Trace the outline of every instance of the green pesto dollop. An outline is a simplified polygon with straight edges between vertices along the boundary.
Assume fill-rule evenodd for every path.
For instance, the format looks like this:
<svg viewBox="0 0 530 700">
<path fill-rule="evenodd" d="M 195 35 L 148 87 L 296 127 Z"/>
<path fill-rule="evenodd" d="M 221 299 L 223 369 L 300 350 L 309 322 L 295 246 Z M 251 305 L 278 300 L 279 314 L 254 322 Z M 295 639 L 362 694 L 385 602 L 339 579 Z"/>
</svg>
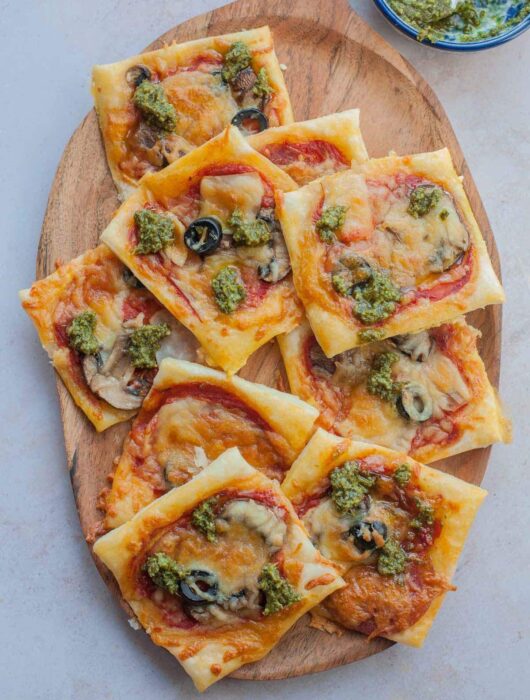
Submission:
<svg viewBox="0 0 530 700">
<path fill-rule="evenodd" d="M 383 330 L 377 329 L 367 328 L 369 329 L 364 329 L 358 332 L 357 336 L 359 341 L 362 343 L 369 343 L 377 341 L 383 338 L 385 334 Z"/>
<path fill-rule="evenodd" d="M 439 188 L 428 185 L 419 185 L 411 191 L 409 198 L 409 203 L 407 211 L 413 218 L 420 218 L 424 216 L 435 207 L 441 201 L 442 193 Z"/>
<path fill-rule="evenodd" d="M 269 82 L 267 73 L 265 68 L 261 67 L 257 74 L 257 78 L 252 90 L 253 94 L 257 97 L 265 98 L 269 96 L 272 91 L 272 89 Z"/>
<path fill-rule="evenodd" d="M 409 465 L 404 463 L 397 467 L 393 473 L 393 478 L 399 486 L 403 487 L 410 481 L 411 475 L 411 469 Z"/>
<path fill-rule="evenodd" d="M 356 303 L 353 312 L 362 322 L 368 325 L 382 321 L 389 317 L 396 310 L 396 304 L 400 301 L 402 296 L 400 291 L 393 283 L 388 273 L 381 271 L 373 270 L 370 278 L 365 284 L 356 286 L 353 291 L 353 295 Z"/>
<path fill-rule="evenodd" d="M 416 515 L 413 519 L 410 524 L 412 528 L 419 529 L 428 525 L 432 525 L 434 521 L 434 510 L 431 504 L 417 497 L 415 499 L 416 510 Z"/>
<path fill-rule="evenodd" d="M 96 314 L 91 310 L 86 310 L 81 313 L 72 320 L 66 330 L 70 347 L 85 355 L 93 355 L 98 351 L 99 345 L 98 341 L 95 335 L 96 321 Z"/>
<path fill-rule="evenodd" d="M 158 552 L 148 557 L 143 567 L 143 570 L 157 587 L 167 591 L 172 595 L 176 595 L 179 591 L 179 584 L 191 572 L 187 569 L 163 552 Z"/>
<path fill-rule="evenodd" d="M 388 352 L 378 354 L 374 359 L 367 381 L 367 389 L 368 393 L 377 396 L 383 400 L 389 402 L 395 402 L 399 395 L 401 390 L 401 384 L 393 380 L 392 375 L 392 366 L 399 358 L 398 353 Z"/>
<path fill-rule="evenodd" d="M 394 576 L 402 573 L 405 569 L 407 559 L 407 555 L 399 543 L 392 539 L 388 539 L 379 554 L 377 565 L 377 569 L 380 574 L 387 576 Z"/>
<path fill-rule="evenodd" d="M 232 231 L 232 237 L 233 243 L 237 246 L 244 246 L 255 247 L 269 242 L 271 238 L 270 232 L 266 222 L 260 219 L 250 220 L 244 220 L 240 209 L 235 209 L 232 213 L 227 222 L 228 225 Z"/>
<path fill-rule="evenodd" d="M 170 132 L 175 130 L 177 122 L 177 114 L 175 108 L 168 100 L 161 84 L 144 80 L 136 89 L 134 94 L 133 101 L 141 112 L 144 118 L 149 124 L 166 132 Z"/>
<path fill-rule="evenodd" d="M 334 272 L 336 273 L 332 273 L 331 278 L 332 285 L 335 291 L 342 296 L 348 296 L 352 294 L 352 287 L 351 285 L 344 275 L 339 272 Z"/>
<path fill-rule="evenodd" d="M 331 243 L 334 238 L 334 232 L 344 224 L 347 207 L 340 205 L 336 205 L 324 208 L 320 217 L 316 224 L 316 228 L 322 241 L 326 243 Z"/>
<path fill-rule="evenodd" d="M 208 541 L 213 543 L 217 541 L 217 536 L 215 520 L 216 519 L 215 508 L 218 502 L 217 497 L 213 497 L 202 502 L 198 507 L 193 510 L 191 519 L 192 525 L 204 535 Z"/>
<path fill-rule="evenodd" d="M 244 300 L 246 297 L 245 287 L 241 284 L 238 269 L 232 266 L 226 266 L 219 271 L 212 281 L 212 288 L 215 300 L 220 310 L 225 314 L 233 313 Z"/>
<path fill-rule="evenodd" d="M 359 505 L 364 497 L 375 484 L 377 479 L 376 475 L 361 471 L 358 461 L 347 461 L 341 466 L 334 469 L 330 474 L 331 492 L 331 498 L 339 513 L 353 512 Z"/>
<path fill-rule="evenodd" d="M 251 65 L 251 54 L 247 45 L 241 41 L 237 41 L 231 45 L 224 57 L 223 67 L 221 73 L 223 80 L 229 83 L 234 80 L 238 73 Z"/>
<path fill-rule="evenodd" d="M 265 595 L 266 602 L 263 612 L 265 616 L 276 613 L 289 606 L 301 600 L 301 596 L 287 579 L 281 576 L 277 565 L 270 563 L 264 565 L 258 580 L 258 587 Z"/>
<path fill-rule="evenodd" d="M 509 0 L 462 0 L 455 4 L 448 0 L 389 0 L 390 5 L 404 20 L 418 31 L 418 40 L 434 42 L 445 39 L 447 34 L 452 39 L 462 43 L 487 39 L 498 35 L 517 25 L 530 14 L 530 1 L 526 0 L 516 4 Z"/>
<path fill-rule="evenodd" d="M 129 339 L 128 352 L 133 366 L 137 368 L 156 368 L 158 365 L 156 358 L 156 353 L 160 348 L 162 339 L 170 335 L 170 327 L 164 323 L 159 324 L 147 324 L 137 329 L 132 332 Z"/>
<path fill-rule="evenodd" d="M 143 209 L 135 212 L 134 219 L 137 229 L 138 243 L 133 252 L 138 255 L 143 255 L 156 253 L 165 248 L 174 241 L 174 226 L 173 222 L 170 218 L 149 209 Z"/>
</svg>

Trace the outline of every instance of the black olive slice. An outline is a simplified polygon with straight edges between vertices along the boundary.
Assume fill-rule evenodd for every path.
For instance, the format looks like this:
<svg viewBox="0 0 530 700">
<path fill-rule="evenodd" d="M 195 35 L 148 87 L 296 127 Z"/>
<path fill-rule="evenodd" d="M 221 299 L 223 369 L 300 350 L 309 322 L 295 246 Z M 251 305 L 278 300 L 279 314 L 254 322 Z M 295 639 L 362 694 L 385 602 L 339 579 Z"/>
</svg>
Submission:
<svg viewBox="0 0 530 700">
<path fill-rule="evenodd" d="M 259 109 L 251 107 L 243 109 L 237 112 L 231 121 L 232 125 L 236 126 L 241 129 L 241 127 L 252 133 L 260 132 L 268 128 L 268 119 Z M 258 129 L 246 129 L 244 126 L 244 122 L 248 120 L 256 123 Z"/>
<path fill-rule="evenodd" d="M 220 222 L 214 217 L 203 217 L 192 222 L 186 230 L 184 236 L 184 242 L 188 249 L 200 255 L 207 255 L 213 253 L 219 246 L 223 235 L 222 226 Z"/>
<path fill-rule="evenodd" d="M 135 65 L 128 69 L 126 73 L 126 79 L 129 84 L 138 87 L 143 81 L 151 79 L 151 72 L 146 66 L 142 65 Z"/>
<path fill-rule="evenodd" d="M 423 422 L 427 420 L 432 416 L 433 408 L 433 404 L 432 399 L 425 388 L 420 384 L 412 382 L 405 385 L 402 390 L 401 394 L 396 403 L 397 410 L 405 419 L 417 422 Z"/>
<path fill-rule="evenodd" d="M 360 521 L 352 526 L 348 532 L 353 538 L 355 547 L 361 552 L 373 550 L 384 545 L 387 537 L 387 527 L 382 521 Z M 383 542 L 377 537 L 379 535 Z"/>
<path fill-rule="evenodd" d="M 188 576 L 180 582 L 180 594 L 184 601 L 191 605 L 204 605 L 215 602 L 218 596 L 218 584 L 217 577 L 211 572 L 200 570 L 192 570 Z"/>
</svg>

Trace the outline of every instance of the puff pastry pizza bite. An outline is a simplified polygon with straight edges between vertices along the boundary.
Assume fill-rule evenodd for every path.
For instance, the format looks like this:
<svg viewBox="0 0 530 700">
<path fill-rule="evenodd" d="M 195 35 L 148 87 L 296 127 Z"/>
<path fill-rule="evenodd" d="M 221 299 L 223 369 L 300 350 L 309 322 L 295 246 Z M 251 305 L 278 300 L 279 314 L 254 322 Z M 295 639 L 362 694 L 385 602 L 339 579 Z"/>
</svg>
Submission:
<svg viewBox="0 0 530 700">
<path fill-rule="evenodd" d="M 442 323 L 468 311 L 504 300 L 504 294 L 493 270 L 484 242 L 464 191 L 461 179 L 456 175 L 448 149 L 403 157 L 391 156 L 362 163 L 352 170 L 325 177 L 283 197 L 280 218 L 293 267 L 294 282 L 320 346 L 329 357 L 366 342 L 425 329 Z"/>
<path fill-rule="evenodd" d="M 359 163 L 369 159 L 362 137 L 359 125 L 359 109 L 353 109 L 305 121 L 268 129 L 248 137 L 249 143 L 257 150 L 286 172 L 300 185 L 304 185 L 317 178 L 350 168 L 352 163 Z"/>
<path fill-rule="evenodd" d="M 167 358 L 162 362 L 152 388 L 126 440 L 112 480 L 112 487 L 102 500 L 106 515 L 103 525 L 105 529 L 113 528 L 130 519 L 136 512 L 167 491 L 186 482 L 227 449 L 237 446 L 246 460 L 270 478 L 281 481 L 310 436 L 318 411 L 296 397 L 237 377 L 228 378 L 225 374 L 193 363 Z"/>
<path fill-rule="evenodd" d="M 291 105 L 269 28 L 265 27 L 166 46 L 158 50 L 141 54 L 114 64 L 97 66 L 93 70 L 92 89 L 109 166 L 117 188 L 123 194 L 129 194 L 146 172 L 158 171 L 218 134 L 231 122 L 257 128 L 286 124 L 293 121 Z"/>
<path fill-rule="evenodd" d="M 101 238 L 180 322 L 194 334 L 202 346 L 207 362 L 233 373 L 243 366 L 251 353 L 272 338 L 295 327 L 300 319 L 300 308 L 292 283 L 289 259 L 276 213 L 275 196 L 279 191 L 296 189 L 296 185 L 287 174 L 251 148 L 235 127 L 229 127 L 223 133 L 160 172 L 146 175 L 137 189 L 120 208 Z"/>
<path fill-rule="evenodd" d="M 314 548 L 294 510 L 276 482 L 270 480 L 245 462 L 236 448 L 227 451 L 189 482 L 163 496 L 141 511 L 130 521 L 99 539 L 94 546 L 94 552 L 113 573 L 124 597 L 154 642 L 174 655 L 201 691 L 242 665 L 262 658 L 302 615 L 344 584 L 335 567 Z"/>
<path fill-rule="evenodd" d="M 179 353 L 183 329 L 106 246 L 102 245 L 59 267 L 54 273 L 19 293 L 23 307 L 35 324 L 41 342 L 75 402 L 99 431 L 129 418 L 137 412 L 150 388 L 160 360 L 165 356 Z"/>
<path fill-rule="evenodd" d="M 423 462 L 430 462 L 499 441 L 509 442 L 511 435 L 510 423 L 504 415 L 497 395 L 490 383 L 476 346 L 479 333 L 461 318 L 439 327 L 413 334 L 403 335 L 361 346 L 329 358 L 323 353 L 308 323 L 304 323 L 279 340 L 291 391 L 320 410 L 318 425 L 343 436 L 372 442 L 404 452 Z"/>
<path fill-rule="evenodd" d="M 483 489 L 418 463 L 406 455 L 376 446 L 340 438 L 319 429 L 288 473 L 282 487 L 321 553 L 339 566 L 347 585 L 324 601 L 318 612 L 342 626 L 373 637 L 381 636 L 414 646 L 421 646 L 436 616 L 446 592 L 455 589 L 451 581 L 471 524 L 486 493 Z"/>
</svg>

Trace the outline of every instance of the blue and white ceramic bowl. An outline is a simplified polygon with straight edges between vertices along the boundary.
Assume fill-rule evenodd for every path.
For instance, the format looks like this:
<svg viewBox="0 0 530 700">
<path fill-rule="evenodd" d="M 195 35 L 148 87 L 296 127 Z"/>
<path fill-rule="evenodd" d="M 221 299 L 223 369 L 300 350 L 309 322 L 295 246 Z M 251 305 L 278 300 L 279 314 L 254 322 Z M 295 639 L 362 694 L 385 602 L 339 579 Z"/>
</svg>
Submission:
<svg viewBox="0 0 530 700">
<path fill-rule="evenodd" d="M 509 27 L 495 36 L 490 38 L 473 41 L 460 41 L 458 33 L 447 33 L 443 40 L 432 42 L 426 39 L 418 43 L 442 50 L 466 52 L 479 51 L 495 47 L 512 40 L 530 28 L 530 14 L 517 24 Z M 375 5 L 390 23 L 398 30 L 410 38 L 417 41 L 418 31 L 402 19 L 389 5 L 386 0 L 374 0 Z M 519 11 L 523 4 L 520 0 L 514 0 L 506 3 L 506 19 L 509 20 Z"/>
</svg>

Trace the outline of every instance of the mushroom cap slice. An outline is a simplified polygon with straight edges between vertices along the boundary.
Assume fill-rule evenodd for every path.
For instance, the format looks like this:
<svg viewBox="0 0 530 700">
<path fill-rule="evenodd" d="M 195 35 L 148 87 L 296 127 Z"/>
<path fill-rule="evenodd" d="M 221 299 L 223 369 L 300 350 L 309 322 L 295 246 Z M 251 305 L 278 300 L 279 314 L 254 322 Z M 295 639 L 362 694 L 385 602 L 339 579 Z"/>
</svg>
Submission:
<svg viewBox="0 0 530 700">
<path fill-rule="evenodd" d="M 105 358 L 102 351 L 96 355 L 86 355 L 82 365 L 84 375 L 90 389 L 97 395 L 115 408 L 125 410 L 134 410 L 140 407 L 150 387 L 144 382 L 135 382 L 131 384 L 135 370 L 131 363 L 127 350 L 128 342 L 128 333 L 119 333 L 110 352 Z"/>
</svg>

